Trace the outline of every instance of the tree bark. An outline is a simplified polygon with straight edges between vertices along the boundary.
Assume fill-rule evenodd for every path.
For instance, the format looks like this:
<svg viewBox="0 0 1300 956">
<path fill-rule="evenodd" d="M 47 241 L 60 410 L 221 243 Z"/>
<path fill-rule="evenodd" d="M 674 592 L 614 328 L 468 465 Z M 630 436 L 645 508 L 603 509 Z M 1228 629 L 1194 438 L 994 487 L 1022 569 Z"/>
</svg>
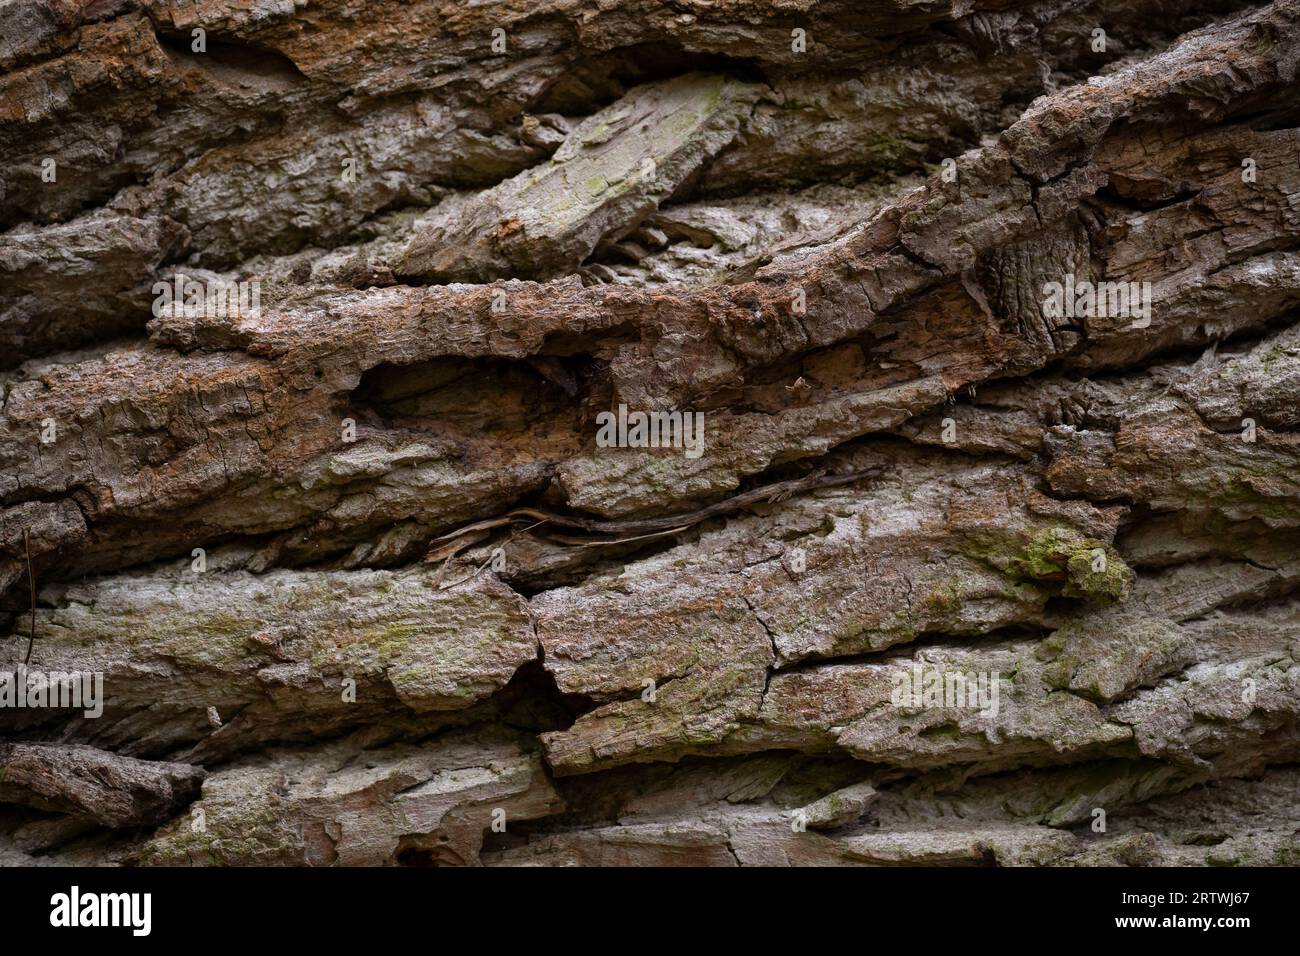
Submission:
<svg viewBox="0 0 1300 956">
<path fill-rule="evenodd" d="M 414 865 L 1289 864 L 1300 849 L 1300 0 L 719 3 L 323 3 L 13 0 L 0 13 L 0 695 L 0 863 Z M 89 694 L 102 678 L 101 700 L 32 701 L 32 676 Z"/>
</svg>

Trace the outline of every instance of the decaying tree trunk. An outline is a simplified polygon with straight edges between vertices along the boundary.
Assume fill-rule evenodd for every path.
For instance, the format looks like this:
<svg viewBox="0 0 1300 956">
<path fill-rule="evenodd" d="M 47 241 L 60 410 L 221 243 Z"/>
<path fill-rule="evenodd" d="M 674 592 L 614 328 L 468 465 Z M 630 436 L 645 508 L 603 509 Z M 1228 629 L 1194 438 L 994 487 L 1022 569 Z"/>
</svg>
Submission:
<svg viewBox="0 0 1300 956">
<path fill-rule="evenodd" d="M 0 863 L 243 864 L 1286 864 L 1300 856 L 1300 0 L 1077 0 L 616 2 L 9 0 L 0 4 L 0 500 Z"/>
</svg>

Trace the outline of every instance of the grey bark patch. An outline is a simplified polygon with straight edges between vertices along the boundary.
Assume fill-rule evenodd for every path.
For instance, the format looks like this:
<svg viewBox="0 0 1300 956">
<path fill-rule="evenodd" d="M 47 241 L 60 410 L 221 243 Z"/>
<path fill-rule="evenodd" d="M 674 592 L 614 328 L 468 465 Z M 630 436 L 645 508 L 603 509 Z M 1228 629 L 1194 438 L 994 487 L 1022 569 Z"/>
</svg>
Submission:
<svg viewBox="0 0 1300 956">
<path fill-rule="evenodd" d="M 413 237 L 397 268 L 398 274 L 442 281 L 483 281 L 506 276 L 544 279 L 575 271 L 602 241 L 615 240 L 633 229 L 679 189 L 701 166 L 731 142 L 758 94 L 759 88 L 724 76 L 693 74 L 636 88 L 614 104 L 584 121 L 571 133 L 549 161 L 478 195 L 443 224 L 435 224 Z"/>
</svg>

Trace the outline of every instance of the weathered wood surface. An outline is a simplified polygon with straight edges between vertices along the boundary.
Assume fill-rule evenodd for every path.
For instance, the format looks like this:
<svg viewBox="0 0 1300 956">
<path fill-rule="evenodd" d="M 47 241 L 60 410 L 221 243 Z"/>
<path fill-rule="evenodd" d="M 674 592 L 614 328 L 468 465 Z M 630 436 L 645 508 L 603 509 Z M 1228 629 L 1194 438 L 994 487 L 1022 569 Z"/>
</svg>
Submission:
<svg viewBox="0 0 1300 956">
<path fill-rule="evenodd" d="M 102 709 L 0 706 L 0 863 L 287 864 L 1295 864 L 1300 781 L 1300 1 L 724 4 L 373 2 L 8 1 L 0 19 L 0 672 L 102 675 Z M 598 415 L 619 409 L 702 413 L 702 450 L 604 446 Z M 1045 289 L 1069 281 L 1146 286 L 1150 312 L 1054 313 Z M 258 282 L 260 309 L 156 310 L 154 283 Z M 897 696 L 917 674 L 990 676 L 983 703 Z"/>
</svg>

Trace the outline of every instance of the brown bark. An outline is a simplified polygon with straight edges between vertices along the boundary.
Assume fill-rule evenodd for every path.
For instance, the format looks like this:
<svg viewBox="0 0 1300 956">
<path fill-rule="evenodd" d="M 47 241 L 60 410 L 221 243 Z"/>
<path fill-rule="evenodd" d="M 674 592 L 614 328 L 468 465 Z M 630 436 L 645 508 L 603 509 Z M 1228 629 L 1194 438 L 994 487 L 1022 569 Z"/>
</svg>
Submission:
<svg viewBox="0 0 1300 956">
<path fill-rule="evenodd" d="M 103 675 L 103 708 L 0 707 L 0 862 L 256 864 L 1285 863 L 1295 860 L 1300 697 L 1300 331 L 1300 3 L 1180 2 L 709 4 L 456 3 L 284 4 L 123 0 L 91 6 L 18 0 L 0 54 L 0 654 L 14 687 L 30 640 L 30 671 Z M 703 417 L 699 447 L 606 447 L 603 412 Z M 260 306 L 156 309 L 157 285 L 256 281 Z M 1112 296 L 1054 311 L 1048 288 L 1110 285 Z M 942 679 L 961 673 L 995 696 L 976 706 L 942 696 Z M 939 674 L 940 697 L 899 702 L 899 687 Z M 1195 811 L 1222 840 L 1172 823 Z"/>
</svg>

